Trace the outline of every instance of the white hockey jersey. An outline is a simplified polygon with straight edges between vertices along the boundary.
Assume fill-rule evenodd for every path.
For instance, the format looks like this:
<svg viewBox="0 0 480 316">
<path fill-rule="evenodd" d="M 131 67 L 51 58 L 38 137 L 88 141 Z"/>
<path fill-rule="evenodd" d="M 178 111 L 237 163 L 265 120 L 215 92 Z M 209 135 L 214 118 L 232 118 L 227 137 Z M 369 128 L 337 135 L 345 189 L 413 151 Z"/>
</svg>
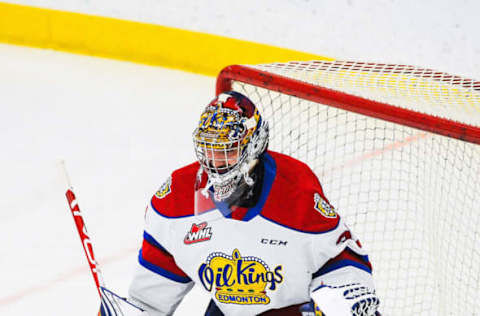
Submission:
<svg viewBox="0 0 480 316">
<path fill-rule="evenodd" d="M 194 215 L 194 186 L 199 165 L 194 163 L 172 173 L 169 179 L 152 198 L 147 210 L 143 244 L 139 256 L 139 264 L 128 294 L 136 301 L 141 303 L 151 316 L 172 314 L 178 304 L 195 283 L 209 293 L 217 306 L 226 315 L 257 315 L 269 310 L 282 308 L 310 301 L 310 293 L 322 284 L 335 286 L 358 282 L 373 289 L 371 265 L 359 242 L 324 196 L 320 183 L 308 166 L 290 157 L 270 151 L 263 155 L 264 173 L 261 193 L 258 203 L 250 209 L 240 209 L 231 214 L 220 216 L 221 208 L 214 205 L 213 210 L 199 215 Z"/>
</svg>

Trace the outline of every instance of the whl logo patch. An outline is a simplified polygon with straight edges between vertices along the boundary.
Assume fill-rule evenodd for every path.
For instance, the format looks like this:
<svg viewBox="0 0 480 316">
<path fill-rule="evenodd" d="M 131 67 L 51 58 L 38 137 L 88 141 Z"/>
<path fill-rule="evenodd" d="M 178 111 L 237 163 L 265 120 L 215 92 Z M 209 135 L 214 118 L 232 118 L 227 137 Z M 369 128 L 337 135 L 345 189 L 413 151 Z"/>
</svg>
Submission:
<svg viewBox="0 0 480 316">
<path fill-rule="evenodd" d="M 207 227 L 207 222 L 203 222 L 199 224 L 198 225 L 194 223 L 193 223 L 190 230 L 186 235 L 184 239 L 184 243 L 187 244 L 191 244 L 199 242 L 206 241 L 210 240 L 212 236 L 211 227 Z"/>
</svg>

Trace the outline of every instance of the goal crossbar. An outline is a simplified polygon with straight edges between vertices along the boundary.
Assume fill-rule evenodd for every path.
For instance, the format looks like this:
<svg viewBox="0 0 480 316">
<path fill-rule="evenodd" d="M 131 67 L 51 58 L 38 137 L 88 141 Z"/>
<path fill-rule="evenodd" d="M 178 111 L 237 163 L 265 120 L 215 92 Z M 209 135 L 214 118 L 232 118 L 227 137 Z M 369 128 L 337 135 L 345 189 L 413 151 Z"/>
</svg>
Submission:
<svg viewBox="0 0 480 316">
<path fill-rule="evenodd" d="M 253 85 L 311 101 L 364 115 L 375 117 L 391 122 L 434 133 L 445 136 L 459 139 L 480 145 L 480 128 L 451 120 L 405 109 L 385 103 L 380 102 L 319 86 L 306 82 L 242 65 L 232 65 L 223 69 L 217 77 L 216 94 L 231 90 L 233 80 Z M 431 72 L 432 78 L 439 80 L 444 77 L 438 72 Z M 473 86 L 480 91 L 480 82 L 473 81 Z M 412 70 L 411 75 L 417 75 Z"/>
</svg>

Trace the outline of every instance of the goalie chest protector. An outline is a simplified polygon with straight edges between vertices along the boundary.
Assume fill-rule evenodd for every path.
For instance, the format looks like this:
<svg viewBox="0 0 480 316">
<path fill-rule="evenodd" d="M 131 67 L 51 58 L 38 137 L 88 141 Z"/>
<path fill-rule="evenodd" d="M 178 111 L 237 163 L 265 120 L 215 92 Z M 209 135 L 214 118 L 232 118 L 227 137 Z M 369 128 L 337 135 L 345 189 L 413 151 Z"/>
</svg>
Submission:
<svg viewBox="0 0 480 316">
<path fill-rule="evenodd" d="M 238 219 L 219 215 L 219 209 L 194 216 L 194 186 L 199 165 L 195 163 L 175 171 L 172 175 L 153 197 L 146 215 L 145 235 L 149 245 L 161 251 L 150 251 L 143 255 L 144 267 L 173 281 L 184 284 L 193 281 L 210 294 L 225 315 L 256 315 L 266 311 L 310 301 L 310 292 L 315 276 L 322 267 L 345 248 L 338 242 L 340 237 L 347 229 L 333 207 L 325 197 L 318 179 L 306 164 L 285 155 L 269 151 L 263 156 L 264 170 L 262 191 L 257 205 L 245 211 L 245 217 Z"/>
</svg>

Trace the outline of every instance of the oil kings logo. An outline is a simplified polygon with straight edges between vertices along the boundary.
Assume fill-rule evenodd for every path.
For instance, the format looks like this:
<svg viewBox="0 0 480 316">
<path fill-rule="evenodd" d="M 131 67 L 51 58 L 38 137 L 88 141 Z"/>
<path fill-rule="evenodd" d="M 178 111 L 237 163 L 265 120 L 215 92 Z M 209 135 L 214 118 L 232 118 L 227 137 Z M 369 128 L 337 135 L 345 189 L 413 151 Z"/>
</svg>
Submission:
<svg viewBox="0 0 480 316">
<path fill-rule="evenodd" d="M 171 193 L 171 175 L 166 181 L 159 189 L 155 194 L 156 197 L 160 199 L 164 198 L 164 197 L 170 193 Z"/>
<path fill-rule="evenodd" d="M 328 203 L 317 193 L 315 193 L 314 196 L 314 208 L 318 211 L 324 216 L 330 218 L 335 218 L 338 216 L 337 215 L 333 207 Z"/>
<path fill-rule="evenodd" d="M 267 290 L 274 291 L 283 280 L 282 265 L 277 265 L 272 271 L 262 259 L 252 256 L 246 257 L 242 257 L 239 251 L 235 249 L 231 256 L 220 252 L 213 253 L 208 256 L 206 262 L 201 265 L 198 271 L 201 282 L 207 291 L 216 290 L 215 297 L 219 302 L 229 304 L 254 305 L 252 304 L 269 304 L 270 299 L 267 295 Z"/>
<path fill-rule="evenodd" d="M 207 222 L 203 222 L 199 224 L 198 225 L 194 223 L 193 223 L 190 230 L 186 235 L 184 239 L 184 243 L 186 244 L 190 244 L 205 241 L 210 240 L 212 236 L 211 227 L 207 227 Z"/>
</svg>

